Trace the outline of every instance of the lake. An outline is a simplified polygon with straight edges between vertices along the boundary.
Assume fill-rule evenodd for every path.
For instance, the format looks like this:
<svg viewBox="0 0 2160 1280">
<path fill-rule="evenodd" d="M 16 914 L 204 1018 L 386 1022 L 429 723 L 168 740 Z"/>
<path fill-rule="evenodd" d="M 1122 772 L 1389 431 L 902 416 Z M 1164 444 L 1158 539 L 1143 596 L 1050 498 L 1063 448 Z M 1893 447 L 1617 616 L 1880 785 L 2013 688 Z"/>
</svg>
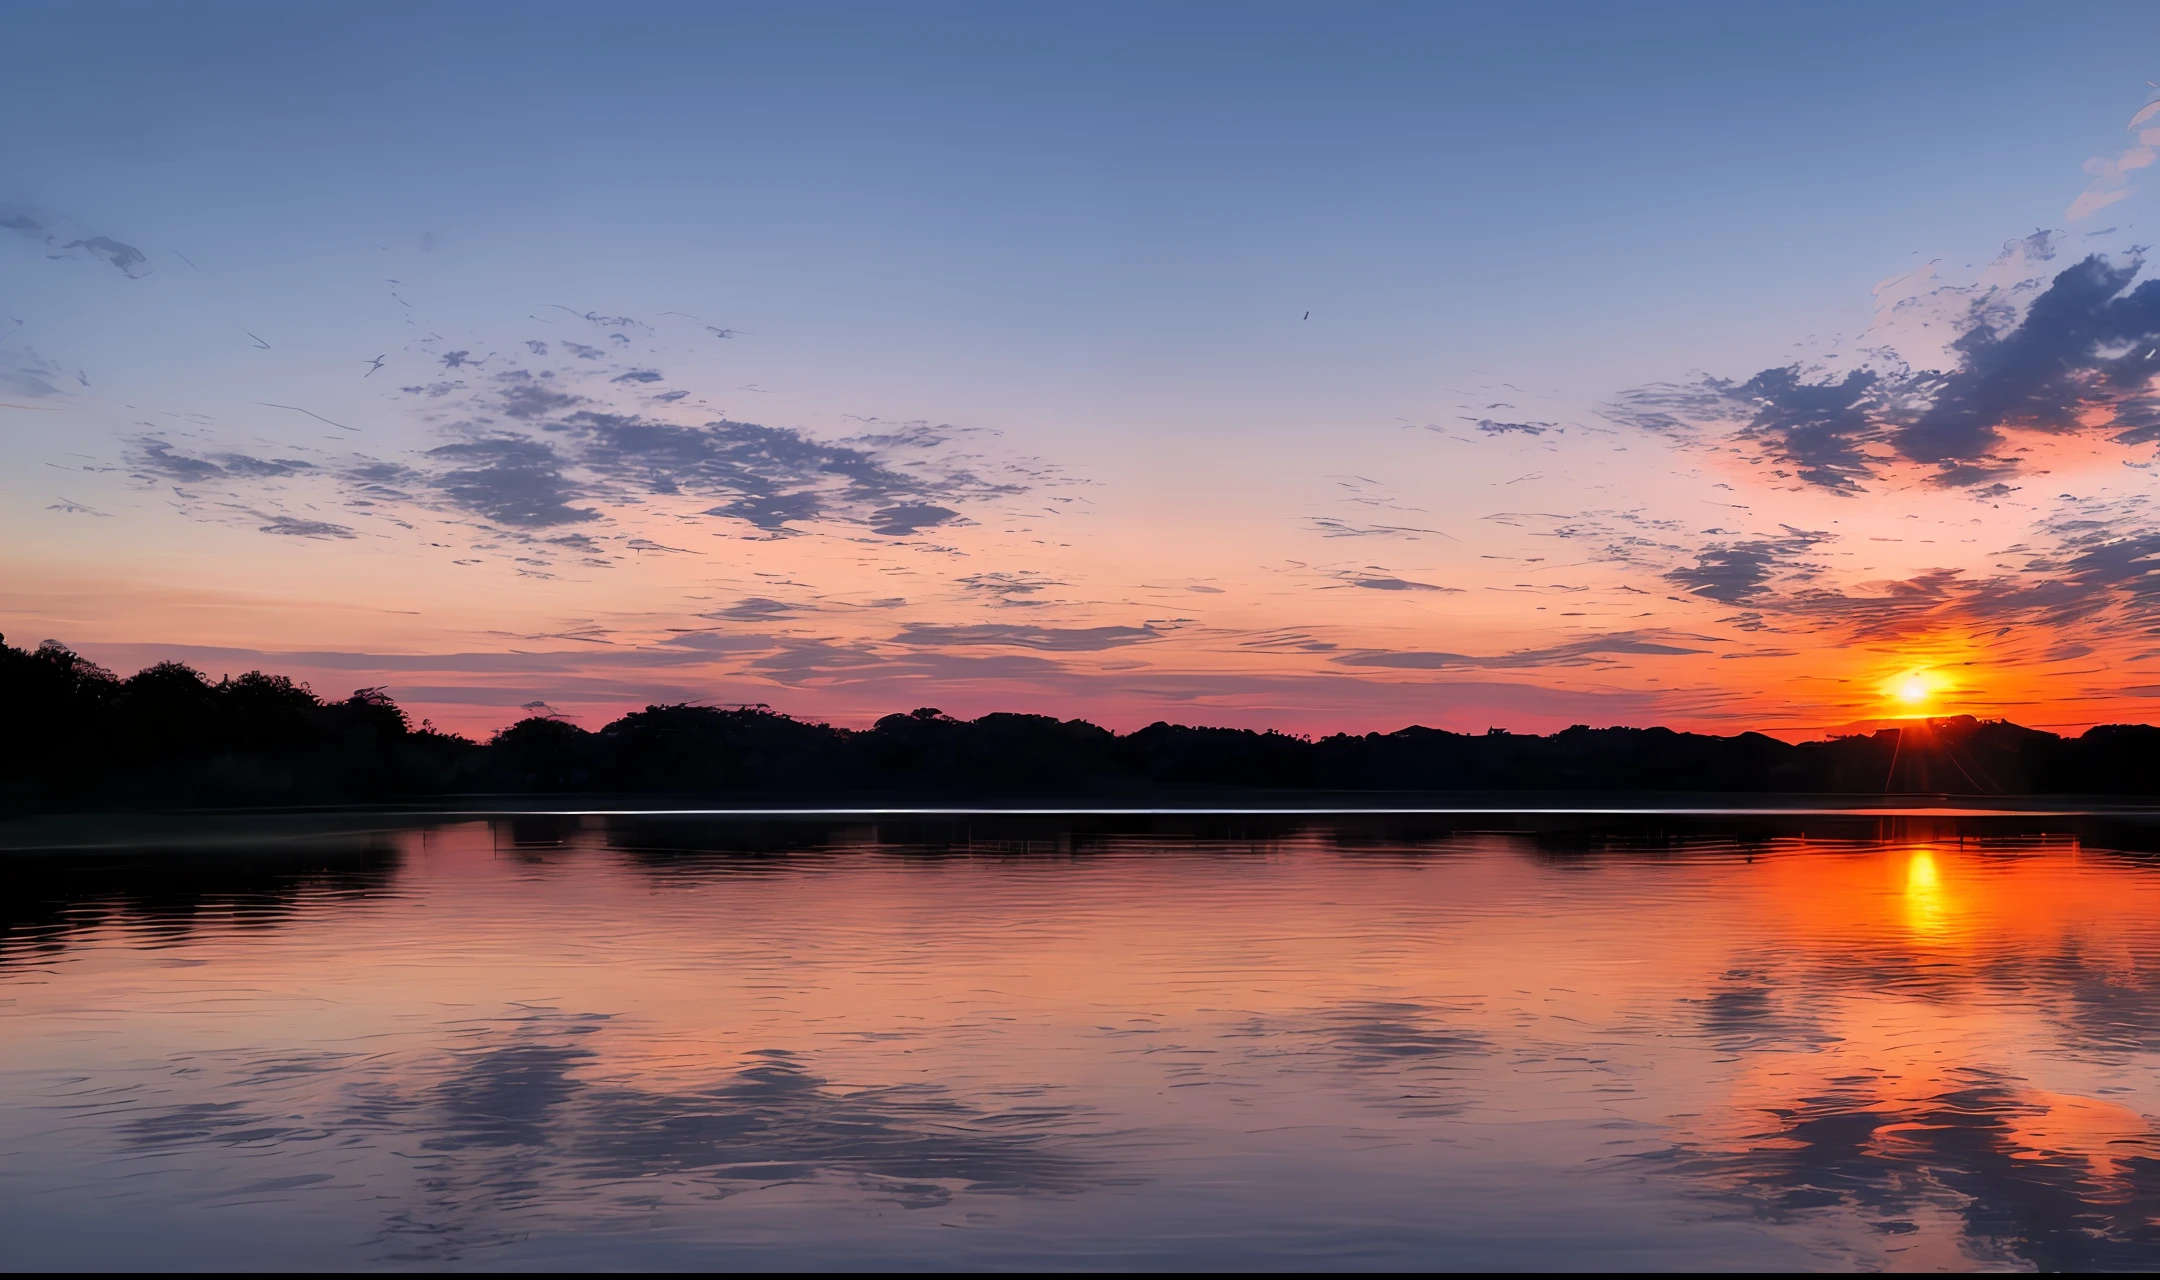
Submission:
<svg viewBox="0 0 2160 1280">
<path fill-rule="evenodd" d="M 866 817 L 748 822 L 614 814 L 213 824 L 0 860 L 0 1233 L 10 1268 L 44 1267 L 2131 1268 L 2160 1264 L 2160 866 L 2135 821 L 1927 816 Z"/>
</svg>

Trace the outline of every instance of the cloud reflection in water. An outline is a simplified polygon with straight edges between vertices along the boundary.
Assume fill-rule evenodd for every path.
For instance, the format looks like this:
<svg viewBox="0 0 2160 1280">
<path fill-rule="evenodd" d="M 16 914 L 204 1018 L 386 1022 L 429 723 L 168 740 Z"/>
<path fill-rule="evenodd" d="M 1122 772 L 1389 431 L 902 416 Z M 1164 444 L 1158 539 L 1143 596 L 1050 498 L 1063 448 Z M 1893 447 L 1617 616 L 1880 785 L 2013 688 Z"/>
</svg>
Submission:
<svg viewBox="0 0 2160 1280">
<path fill-rule="evenodd" d="M 1934 1216 L 1956 1222 L 1975 1258 L 2027 1264 L 2044 1271 L 2146 1268 L 2160 1256 L 2160 1132 L 2136 1112 L 2098 1100 L 2047 1094 L 2014 1077 L 1979 1067 L 1955 1067 L 1919 1083 L 1876 1071 L 1817 1079 L 1794 1099 L 1759 1112 L 1765 1124 L 1718 1149 L 1685 1146 L 1666 1154 L 1676 1172 L 1707 1182 L 1772 1222 L 1797 1223 L 1813 1212 L 1837 1208 L 1855 1210 L 1873 1231 L 1892 1237 L 1917 1232 L 1916 1220 Z"/>
<path fill-rule="evenodd" d="M 51 1257 L 90 1256 L 44 1219 L 116 1211 L 313 1233 L 300 1256 L 359 1264 L 688 1265 L 722 1259 L 865 1265 L 904 1253 L 958 1265 L 1088 1258 L 1107 1266 L 1267 1256 L 1338 1263 L 1583 1265 L 1613 1239 L 1693 1265 L 2138 1267 L 2160 1263 L 2160 1100 L 2149 1055 L 2160 1045 L 2160 891 L 2145 858 L 2064 838 L 1941 831 L 1688 833 L 1673 826 L 1525 835 L 1263 819 L 1161 830 L 987 820 L 738 828 L 671 821 L 536 816 L 259 856 L 135 855 L 91 867 L 21 862 L 0 967 L 0 1068 L 26 1106 L 0 1109 L 0 1174 L 35 1168 L 39 1193 L 0 1213 Z"/>
<path fill-rule="evenodd" d="M 171 1104 L 132 1115 L 116 1131 L 130 1147 L 172 1155 L 199 1148 L 245 1148 L 288 1161 L 303 1147 L 323 1152 L 387 1142 L 417 1173 L 417 1196 L 390 1198 L 383 1230 L 393 1258 L 447 1261 L 513 1237 L 529 1214 L 599 1221 L 623 1207 L 624 1186 L 649 1207 L 680 1195 L 706 1201 L 785 1184 L 827 1185 L 903 1209 L 937 1208 L 960 1196 L 1073 1193 L 1121 1181 L 1116 1172 L 1075 1145 L 1079 1109 L 1015 1097 L 997 1111 L 962 1101 L 937 1083 L 838 1088 L 790 1050 L 760 1049 L 707 1085 L 676 1090 L 642 1087 L 590 1041 L 613 1021 L 605 1016 L 535 1010 L 467 1026 L 457 1051 L 394 1061 L 366 1053 L 274 1058 L 220 1064 L 231 1073 L 220 1089 L 246 1098 Z M 329 1090 L 265 1099 L 265 1084 L 295 1076 L 321 1076 Z M 332 1177 L 316 1172 L 289 1182 L 298 1189 Z"/>
</svg>

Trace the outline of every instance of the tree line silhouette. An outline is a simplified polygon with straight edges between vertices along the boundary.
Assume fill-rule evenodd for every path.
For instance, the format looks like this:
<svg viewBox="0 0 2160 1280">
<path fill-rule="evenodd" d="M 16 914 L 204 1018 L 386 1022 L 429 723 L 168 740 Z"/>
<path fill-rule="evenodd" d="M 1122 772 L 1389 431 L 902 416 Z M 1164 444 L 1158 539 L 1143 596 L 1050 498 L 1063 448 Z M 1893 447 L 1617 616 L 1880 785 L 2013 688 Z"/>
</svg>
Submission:
<svg viewBox="0 0 2160 1280">
<path fill-rule="evenodd" d="M 417 725 L 379 688 L 328 701 L 292 679 L 257 671 L 213 682 L 187 665 L 165 661 L 122 679 L 52 640 L 28 651 L 0 641 L 1 807 L 16 812 L 75 808 L 383 802 L 486 793 L 621 793 L 721 800 L 960 800 L 1006 798 L 1114 803 L 1245 790 L 2061 794 L 2160 795 L 2160 729 L 2142 725 L 2102 725 L 2073 738 L 1965 715 L 1794 745 L 1755 732 L 1723 737 L 1660 729 L 1574 727 L 1554 734 L 1465 734 L 1415 726 L 1388 733 L 1307 736 L 1161 723 L 1122 735 L 1082 721 L 1004 712 L 961 721 L 931 709 L 887 716 L 865 731 L 803 721 L 760 707 L 652 705 L 591 731 L 554 716 L 527 716 L 483 743 Z"/>
</svg>

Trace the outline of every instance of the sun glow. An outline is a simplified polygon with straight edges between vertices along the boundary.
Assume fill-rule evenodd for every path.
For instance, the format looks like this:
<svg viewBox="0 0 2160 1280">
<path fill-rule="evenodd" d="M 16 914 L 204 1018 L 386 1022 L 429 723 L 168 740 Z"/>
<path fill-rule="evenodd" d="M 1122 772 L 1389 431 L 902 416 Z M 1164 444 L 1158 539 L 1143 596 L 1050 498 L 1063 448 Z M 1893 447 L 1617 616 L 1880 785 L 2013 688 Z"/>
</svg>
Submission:
<svg viewBox="0 0 2160 1280">
<path fill-rule="evenodd" d="M 1918 709 L 1933 700 L 1939 686 L 1939 681 L 1932 672 L 1922 669 L 1905 671 L 1892 677 L 1884 686 L 1884 690 L 1894 701 L 1907 707 Z"/>
</svg>

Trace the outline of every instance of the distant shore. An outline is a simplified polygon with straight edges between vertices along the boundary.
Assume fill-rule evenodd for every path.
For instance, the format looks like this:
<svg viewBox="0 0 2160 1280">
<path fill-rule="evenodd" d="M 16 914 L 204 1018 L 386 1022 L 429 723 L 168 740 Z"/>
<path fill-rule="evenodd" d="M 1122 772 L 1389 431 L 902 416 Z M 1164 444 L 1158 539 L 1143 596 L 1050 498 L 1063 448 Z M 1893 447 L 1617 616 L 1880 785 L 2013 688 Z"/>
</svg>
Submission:
<svg viewBox="0 0 2160 1280">
<path fill-rule="evenodd" d="M 1718 737 L 1659 728 L 1577 726 L 1551 734 L 1461 733 L 1421 726 L 1316 737 L 1158 722 L 1123 735 L 1081 720 L 999 712 L 964 721 L 928 707 L 885 717 L 862 731 L 797 719 L 765 708 L 656 703 L 592 730 L 552 716 L 527 716 L 482 743 L 413 723 L 380 688 L 327 700 L 290 678 L 255 671 L 213 683 L 189 666 L 164 662 L 122 679 L 51 641 L 31 651 L 0 644 L 0 702 L 11 714 L 0 744 L 0 814 L 205 808 L 382 805 L 461 807 L 568 808 L 573 797 L 617 797 L 603 807 L 810 811 L 960 808 L 1132 811 L 1222 806 L 1255 812 L 1451 808 L 1464 796 L 1572 796 L 1622 808 L 1671 808 L 1674 796 L 1716 797 L 1688 807 L 1741 808 L 1740 796 L 1775 796 L 1779 806 L 1898 803 L 1890 797 L 2032 797 L 2160 797 L 2160 730 L 2146 725 L 2099 725 L 2074 738 L 1963 714 L 1794 745 L 1757 732 Z"/>
</svg>

